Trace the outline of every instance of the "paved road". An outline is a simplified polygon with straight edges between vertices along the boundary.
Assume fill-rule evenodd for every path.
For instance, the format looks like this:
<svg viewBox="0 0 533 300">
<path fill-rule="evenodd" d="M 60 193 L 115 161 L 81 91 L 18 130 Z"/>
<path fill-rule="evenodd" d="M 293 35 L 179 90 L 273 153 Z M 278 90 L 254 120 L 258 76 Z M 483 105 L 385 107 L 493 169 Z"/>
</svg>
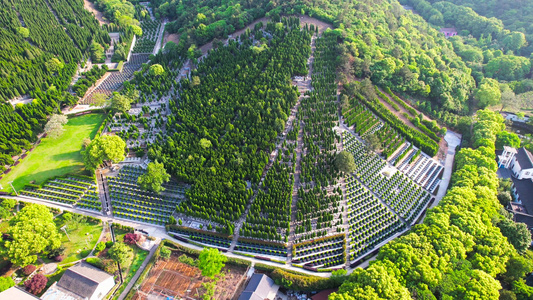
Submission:
<svg viewBox="0 0 533 300">
<path fill-rule="evenodd" d="M 455 155 L 455 150 L 458 145 L 460 145 L 462 136 L 459 134 L 452 131 L 448 130 L 444 138 L 448 145 L 448 150 L 446 154 L 446 157 L 444 165 L 444 171 L 442 180 L 440 184 L 439 190 L 436 197 L 434 202 L 430 208 L 437 206 L 440 201 L 446 193 L 451 179 L 452 171 Z"/>
<path fill-rule="evenodd" d="M 165 26 L 168 21 L 165 19 L 161 24 L 161 26 L 157 36 L 156 43 L 152 54 L 155 55 L 157 54 L 162 47 L 162 37 L 164 33 L 165 27 Z"/>
</svg>

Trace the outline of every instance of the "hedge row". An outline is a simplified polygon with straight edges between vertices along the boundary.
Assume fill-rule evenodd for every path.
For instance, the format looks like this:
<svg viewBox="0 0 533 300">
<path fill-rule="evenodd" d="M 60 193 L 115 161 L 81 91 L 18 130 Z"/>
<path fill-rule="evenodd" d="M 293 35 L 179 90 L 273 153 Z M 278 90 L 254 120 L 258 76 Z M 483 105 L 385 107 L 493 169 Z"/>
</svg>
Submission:
<svg viewBox="0 0 533 300">
<path fill-rule="evenodd" d="M 364 103 L 377 115 L 383 120 L 388 123 L 391 127 L 395 129 L 414 145 L 421 149 L 430 156 L 432 157 L 436 155 L 438 151 L 439 146 L 434 140 L 428 139 L 426 135 L 416 130 L 409 127 L 400 120 L 382 104 L 379 100 L 375 99 L 371 101 L 366 100 L 362 95 L 358 94 L 357 93 L 357 97 Z"/>
</svg>

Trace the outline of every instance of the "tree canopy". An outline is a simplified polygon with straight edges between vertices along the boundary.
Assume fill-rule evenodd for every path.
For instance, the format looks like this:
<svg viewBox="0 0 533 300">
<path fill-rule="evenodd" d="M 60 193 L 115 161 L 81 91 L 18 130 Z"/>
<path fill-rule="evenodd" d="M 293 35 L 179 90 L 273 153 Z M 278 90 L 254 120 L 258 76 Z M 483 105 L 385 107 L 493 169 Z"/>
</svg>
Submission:
<svg viewBox="0 0 533 300">
<path fill-rule="evenodd" d="M 213 279 L 216 275 L 220 274 L 221 269 L 224 267 L 226 260 L 227 262 L 227 257 L 220 253 L 218 249 L 212 248 L 204 248 L 199 256 L 198 263 L 198 268 L 202 271 L 202 275 Z"/>
<path fill-rule="evenodd" d="M 102 135 L 92 140 L 82 152 L 82 157 L 85 165 L 88 170 L 94 170 L 105 161 L 110 161 L 114 163 L 117 163 L 125 159 L 124 151 L 125 153 L 126 144 L 119 136 L 115 135 Z"/>
<path fill-rule="evenodd" d="M 108 253 L 109 257 L 119 264 L 123 264 L 128 261 L 131 261 L 133 258 L 133 252 L 132 248 L 124 243 L 120 242 L 117 242 L 113 244 L 113 245 L 108 251 Z"/>
<path fill-rule="evenodd" d="M 147 171 L 144 175 L 139 176 L 138 181 L 139 186 L 143 189 L 159 193 L 165 190 L 162 185 L 170 180 L 170 175 L 167 173 L 163 164 L 156 161 L 157 162 L 150 162 L 147 167 Z"/>
<path fill-rule="evenodd" d="M 64 130 L 63 126 L 68 123 L 68 118 L 64 115 L 53 114 L 50 118 L 48 122 L 45 126 L 45 131 L 48 135 L 49 137 L 54 139 L 57 138 L 63 134 L 65 130 Z"/>
<path fill-rule="evenodd" d="M 347 173 L 351 173 L 355 171 L 356 167 L 353 155 L 350 153 L 346 151 L 342 151 L 337 154 L 337 155 L 335 159 L 335 164 L 338 169 L 343 172 Z"/>
<path fill-rule="evenodd" d="M 38 204 L 30 204 L 21 209 L 15 217 L 10 222 L 10 226 L 7 231 L 7 236 L 3 239 L 0 252 L 14 264 L 20 266 L 25 266 L 33 263 L 37 260 L 37 255 L 47 248 L 52 249 L 58 248 L 61 244 L 60 242 L 61 238 L 56 225 L 53 220 L 53 215 L 46 206 Z"/>
</svg>

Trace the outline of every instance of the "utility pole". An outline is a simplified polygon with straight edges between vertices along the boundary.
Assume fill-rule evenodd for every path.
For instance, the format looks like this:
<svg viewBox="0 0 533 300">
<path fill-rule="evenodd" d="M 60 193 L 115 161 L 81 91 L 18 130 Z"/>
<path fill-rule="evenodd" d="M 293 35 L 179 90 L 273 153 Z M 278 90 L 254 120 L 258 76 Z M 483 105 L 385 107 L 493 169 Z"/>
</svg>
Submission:
<svg viewBox="0 0 533 300">
<path fill-rule="evenodd" d="M 13 182 L 14 181 L 10 181 L 9 183 L 14 191 L 15 191 L 16 195 L 19 196 L 18 193 L 12 184 Z"/>
<path fill-rule="evenodd" d="M 65 233 L 69 241 L 71 241 L 69 236 L 66 230 L 67 225 L 66 227 L 66 225 L 60 228 L 65 232 Z"/>
</svg>

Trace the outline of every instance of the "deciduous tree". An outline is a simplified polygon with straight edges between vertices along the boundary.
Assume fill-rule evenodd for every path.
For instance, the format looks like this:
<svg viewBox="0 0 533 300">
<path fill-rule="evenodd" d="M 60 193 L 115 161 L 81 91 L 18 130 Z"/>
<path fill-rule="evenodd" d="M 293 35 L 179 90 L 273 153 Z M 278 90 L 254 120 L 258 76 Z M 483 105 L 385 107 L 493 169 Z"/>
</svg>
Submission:
<svg viewBox="0 0 533 300">
<path fill-rule="evenodd" d="M 340 151 L 342 152 L 338 153 L 335 159 L 335 164 L 338 169 L 343 172 L 347 173 L 351 173 L 355 171 L 356 167 L 353 155 L 350 153 L 346 151 Z"/>
<path fill-rule="evenodd" d="M 202 275 L 208 277 L 212 279 L 219 274 L 221 270 L 224 266 L 226 261 L 227 261 L 227 257 L 220 253 L 218 249 L 210 248 L 204 248 L 199 256 L 198 267 L 202 272 Z"/>
<path fill-rule="evenodd" d="M 119 94 L 115 92 L 112 97 L 110 102 L 110 106 L 112 110 L 116 112 L 120 112 L 124 113 L 130 110 L 132 101 L 133 100 L 124 95 Z"/>
<path fill-rule="evenodd" d="M 48 278 L 42 274 L 38 273 L 29 280 L 25 281 L 24 284 L 27 290 L 33 294 L 36 295 L 38 294 L 45 288 L 48 281 Z"/>
<path fill-rule="evenodd" d="M 148 164 L 146 173 L 142 175 L 138 178 L 138 183 L 141 188 L 147 190 L 159 193 L 165 190 L 162 185 L 170 180 L 170 176 L 167 172 L 163 164 L 156 161 Z"/>
<path fill-rule="evenodd" d="M 118 136 L 105 135 L 97 137 L 92 141 L 89 144 L 82 152 L 82 156 L 85 165 L 88 170 L 94 170 L 105 161 L 112 161 L 113 163 L 117 163 L 125 159 L 124 150 L 125 152 L 126 143 Z"/>
<path fill-rule="evenodd" d="M 109 250 L 108 253 L 109 257 L 119 264 L 122 264 L 129 260 L 133 259 L 133 251 L 130 247 L 125 244 L 120 242 L 116 242 Z"/>
<path fill-rule="evenodd" d="M 158 76 L 163 75 L 165 71 L 163 67 L 159 64 L 152 64 L 149 69 L 149 73 L 154 76 Z"/>
<path fill-rule="evenodd" d="M 1 246 L 1 253 L 15 265 L 24 266 L 32 263 L 36 261 L 37 255 L 47 248 L 55 249 L 61 245 L 59 232 L 53 220 L 53 215 L 46 206 L 37 204 L 31 204 L 24 207 L 11 221 L 11 225 L 7 231 L 9 237 L 4 240 Z"/>
<path fill-rule="evenodd" d="M 57 138 L 63 134 L 65 130 L 64 130 L 63 126 L 68 123 L 68 118 L 64 115 L 53 114 L 50 118 L 46 125 L 44 130 L 47 134 L 49 137 L 54 139 Z"/>
</svg>

